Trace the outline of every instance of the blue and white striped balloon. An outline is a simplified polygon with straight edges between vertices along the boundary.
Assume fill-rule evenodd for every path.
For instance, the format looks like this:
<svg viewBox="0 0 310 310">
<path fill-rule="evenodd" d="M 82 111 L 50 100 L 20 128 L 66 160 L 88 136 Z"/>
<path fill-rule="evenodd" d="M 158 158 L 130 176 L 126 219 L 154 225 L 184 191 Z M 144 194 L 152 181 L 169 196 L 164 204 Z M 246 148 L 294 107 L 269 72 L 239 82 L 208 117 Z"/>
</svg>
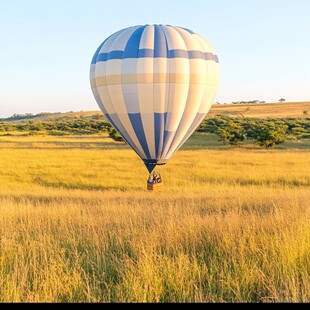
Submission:
<svg viewBox="0 0 310 310">
<path fill-rule="evenodd" d="M 165 164 L 190 136 L 200 124 L 209 110 L 215 98 L 219 80 L 219 71 L 218 58 L 214 50 L 208 42 L 199 35 L 188 29 L 166 25 L 139 25 L 120 30 L 109 37 L 101 44 L 95 53 L 91 63 L 90 78 L 93 93 L 99 106 L 106 117 L 125 140 L 141 158 L 150 172 L 154 169 L 157 164 Z"/>
</svg>

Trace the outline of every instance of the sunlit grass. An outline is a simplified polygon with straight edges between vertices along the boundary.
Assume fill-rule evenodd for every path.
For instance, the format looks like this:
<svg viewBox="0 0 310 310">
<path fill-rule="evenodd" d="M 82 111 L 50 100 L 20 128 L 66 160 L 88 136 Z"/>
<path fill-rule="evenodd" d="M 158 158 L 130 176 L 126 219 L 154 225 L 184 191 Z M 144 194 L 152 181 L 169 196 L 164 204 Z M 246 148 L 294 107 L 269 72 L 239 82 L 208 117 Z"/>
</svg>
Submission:
<svg viewBox="0 0 310 310">
<path fill-rule="evenodd" d="M 215 115 L 220 114 L 228 115 L 232 117 L 239 117 L 242 115 L 246 117 L 261 118 L 287 118 L 291 117 L 296 118 L 302 118 L 309 117 L 310 111 L 310 101 L 306 102 L 281 102 L 269 103 L 261 104 L 263 103 L 255 104 L 226 104 L 224 105 L 214 104 L 211 109 L 207 117 L 211 117 Z"/>
<path fill-rule="evenodd" d="M 180 150 L 166 166 L 158 167 L 165 183 L 159 192 L 146 191 L 147 171 L 134 152 L 125 147 L 99 137 L 76 138 L 66 137 L 7 137 L 6 144 L 0 144 L 0 301 L 33 302 L 310 302 L 310 210 L 310 151 L 243 149 Z M 33 143 L 28 147 L 20 148 L 20 143 Z M 93 146 L 81 148 L 83 142 Z M 41 143 L 55 146 L 43 148 Z"/>
</svg>

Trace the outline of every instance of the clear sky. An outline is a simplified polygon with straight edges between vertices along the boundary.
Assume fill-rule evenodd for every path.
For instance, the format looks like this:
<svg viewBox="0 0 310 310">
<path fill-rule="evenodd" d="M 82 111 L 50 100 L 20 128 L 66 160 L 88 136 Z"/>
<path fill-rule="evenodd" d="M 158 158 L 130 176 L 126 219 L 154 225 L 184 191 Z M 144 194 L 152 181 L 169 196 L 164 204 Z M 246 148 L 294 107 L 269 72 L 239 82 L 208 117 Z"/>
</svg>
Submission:
<svg viewBox="0 0 310 310">
<path fill-rule="evenodd" d="M 169 24 L 189 28 L 203 36 L 213 45 L 219 57 L 221 68 L 221 84 L 216 101 L 223 103 L 242 100 L 254 100 L 277 101 L 281 98 L 291 101 L 310 101 L 310 0 L 135 0 L 131 1 L 91 0 L 0 0 L 0 117 L 5 117 L 17 113 L 57 112 L 97 110 L 98 108 L 91 91 L 89 83 L 89 67 L 92 56 L 101 42 L 111 34 L 123 28 L 141 24 Z"/>
</svg>

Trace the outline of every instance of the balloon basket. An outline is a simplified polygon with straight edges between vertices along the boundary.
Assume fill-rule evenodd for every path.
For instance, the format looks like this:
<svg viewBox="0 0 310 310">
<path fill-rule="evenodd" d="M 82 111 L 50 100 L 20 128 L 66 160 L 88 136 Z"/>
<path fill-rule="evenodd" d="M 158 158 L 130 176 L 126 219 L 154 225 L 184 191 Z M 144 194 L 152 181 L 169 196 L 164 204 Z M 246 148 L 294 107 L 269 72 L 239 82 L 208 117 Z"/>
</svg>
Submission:
<svg viewBox="0 0 310 310">
<path fill-rule="evenodd" d="M 159 173 L 155 171 L 154 172 L 150 174 L 148 179 L 147 182 L 147 189 L 150 190 L 158 190 L 163 184 L 162 179 Z"/>
<path fill-rule="evenodd" d="M 162 188 L 163 182 L 157 183 L 151 183 L 147 182 L 147 189 L 150 190 L 156 190 L 160 189 L 161 186 Z"/>
</svg>

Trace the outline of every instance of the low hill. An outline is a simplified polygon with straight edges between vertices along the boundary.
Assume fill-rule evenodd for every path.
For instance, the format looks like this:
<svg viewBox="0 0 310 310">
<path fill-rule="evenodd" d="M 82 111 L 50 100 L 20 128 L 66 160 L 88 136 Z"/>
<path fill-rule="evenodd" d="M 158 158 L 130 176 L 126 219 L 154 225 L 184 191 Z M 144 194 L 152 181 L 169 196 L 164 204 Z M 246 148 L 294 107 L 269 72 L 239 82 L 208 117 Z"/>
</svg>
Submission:
<svg viewBox="0 0 310 310">
<path fill-rule="evenodd" d="M 63 112 L 54 113 L 44 112 L 36 114 L 15 114 L 10 117 L 4 119 L 0 119 L 0 121 L 9 122 L 18 122 L 31 120 L 40 121 L 58 120 L 65 119 L 70 119 L 84 117 L 89 118 L 93 118 L 100 117 L 103 115 L 101 111 L 97 110 L 99 111 L 82 111 L 76 112 L 72 111 L 68 112 Z"/>
<path fill-rule="evenodd" d="M 287 102 L 283 103 L 270 103 L 248 104 L 214 104 L 207 116 L 207 118 L 213 117 L 220 114 L 235 117 L 242 115 L 246 117 L 261 118 L 302 118 L 309 117 L 310 113 L 310 102 Z M 95 118 L 102 115 L 102 111 L 96 110 L 98 111 L 84 111 L 74 112 L 72 111 L 64 113 L 51 113 L 45 112 L 34 115 L 29 114 L 21 115 L 14 115 L 11 117 L 0 120 L 7 122 L 13 121 L 15 122 L 29 120 L 43 121 L 76 118 L 84 117 L 89 118 Z"/>
<path fill-rule="evenodd" d="M 234 117 L 242 115 L 246 117 L 257 118 L 302 118 L 309 117 L 310 113 L 310 102 L 287 102 L 283 103 L 270 103 L 248 104 L 216 104 L 212 106 L 211 110 L 208 115 L 208 118 L 219 114 Z"/>
</svg>

